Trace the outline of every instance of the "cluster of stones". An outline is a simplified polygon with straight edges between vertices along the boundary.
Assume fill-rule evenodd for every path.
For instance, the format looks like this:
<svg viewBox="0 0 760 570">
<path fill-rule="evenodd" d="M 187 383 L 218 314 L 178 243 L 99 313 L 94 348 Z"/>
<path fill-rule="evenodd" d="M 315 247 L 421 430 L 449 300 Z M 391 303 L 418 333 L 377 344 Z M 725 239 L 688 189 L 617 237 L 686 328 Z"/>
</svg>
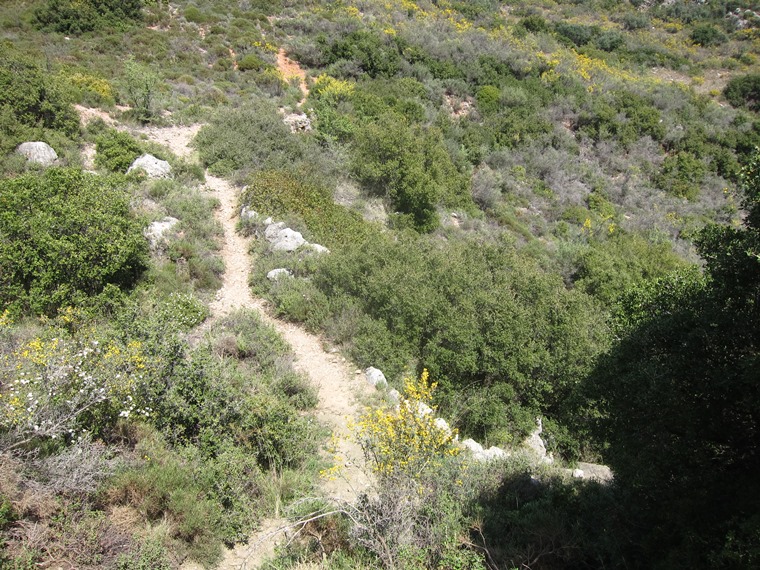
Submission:
<svg viewBox="0 0 760 570">
<path fill-rule="evenodd" d="M 287 115 L 283 118 L 283 122 L 289 127 L 292 133 L 304 133 L 312 130 L 310 118 L 304 113 L 293 113 Z"/>
<path fill-rule="evenodd" d="M 512 453 L 499 447 L 493 446 L 486 448 L 475 440 L 467 438 L 458 444 L 468 451 L 475 461 L 483 462 L 508 458 Z M 588 463 L 580 463 L 576 469 L 561 469 L 564 473 L 575 478 L 595 480 L 602 482 L 611 481 L 612 473 L 607 466 Z M 555 461 L 551 454 L 547 452 L 544 442 L 541 437 L 542 429 L 542 421 L 538 417 L 536 430 L 523 442 L 522 447 L 532 454 L 540 463 L 551 464 Z M 407 400 L 402 400 L 401 394 L 395 389 L 388 390 L 388 383 L 382 371 L 374 367 L 368 367 L 363 371 L 367 382 L 379 390 L 387 390 L 388 399 L 398 405 L 410 405 Z M 440 417 L 435 419 L 436 427 L 451 434 L 451 428 L 446 420 Z M 433 410 L 423 403 L 419 403 L 417 413 L 421 416 L 432 414 Z"/>
<path fill-rule="evenodd" d="M 303 238 L 301 233 L 286 226 L 284 222 L 276 222 L 270 217 L 261 220 L 261 216 L 256 212 L 244 206 L 241 210 L 240 217 L 243 222 L 250 222 L 259 223 L 263 228 L 263 237 L 269 242 L 269 246 L 272 251 L 279 251 L 292 252 L 302 248 L 307 249 L 319 254 L 329 253 L 329 249 L 319 244 L 309 242 Z M 277 268 L 272 270 L 267 274 L 267 278 L 273 281 L 292 276 L 292 272 L 285 268 Z"/>
</svg>

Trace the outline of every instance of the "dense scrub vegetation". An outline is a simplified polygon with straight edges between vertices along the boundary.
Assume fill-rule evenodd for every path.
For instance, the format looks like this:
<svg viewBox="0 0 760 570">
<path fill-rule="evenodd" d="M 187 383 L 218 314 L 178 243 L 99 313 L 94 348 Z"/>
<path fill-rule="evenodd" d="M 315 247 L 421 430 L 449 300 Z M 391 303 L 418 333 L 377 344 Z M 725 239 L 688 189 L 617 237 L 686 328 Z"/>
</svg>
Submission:
<svg viewBox="0 0 760 570">
<path fill-rule="evenodd" d="M 467 436 L 487 444 L 518 445 L 542 416 L 546 444 L 558 460 L 604 460 L 615 469 L 614 485 L 570 481 L 516 453 L 506 461 L 474 466 L 442 445 L 426 452 L 435 468 L 380 479 L 377 496 L 309 523 L 307 532 L 275 563 L 284 569 L 314 559 L 336 568 L 751 567 L 758 564 L 756 464 L 757 416 L 757 188 L 759 16 L 749 2 L 509 1 L 294 2 L 289 0 L 158 2 L 95 0 L 13 0 L 0 7 L 0 444 L 0 564 L 21 568 L 65 559 L 76 567 L 171 568 L 187 556 L 213 567 L 221 544 L 240 540 L 280 503 L 309 492 L 318 436 L 307 412 L 316 396 L 289 366 L 286 346 L 251 314 L 235 314 L 189 344 L 222 274 L 213 201 L 198 186 L 203 168 L 97 120 L 82 128 L 74 104 L 100 108 L 131 126 L 205 123 L 194 143 L 202 166 L 245 187 L 239 204 L 258 213 L 242 221 L 241 230 L 260 237 L 265 216 L 282 219 L 331 254 L 269 252 L 264 240 L 255 240 L 253 288 L 273 301 L 275 313 L 323 333 L 360 366 L 381 366 L 392 385 L 428 374 L 439 386 L 422 397 Z M 134 158 L 146 151 L 172 162 L 174 180 L 148 181 L 124 173 Z M 61 167 L 44 171 L 12 152 L 23 141 L 45 141 L 56 149 Z M 280 48 L 307 69 L 308 96 L 275 66 Z M 166 215 L 180 221 L 150 252 L 141 230 Z M 306 112 L 312 129 L 294 133 L 282 122 L 282 114 Z M 98 175 L 82 172 L 83 150 L 93 147 Z M 281 266 L 294 277 L 270 282 L 265 274 Z M 383 425 L 407 426 L 387 409 Z"/>
</svg>

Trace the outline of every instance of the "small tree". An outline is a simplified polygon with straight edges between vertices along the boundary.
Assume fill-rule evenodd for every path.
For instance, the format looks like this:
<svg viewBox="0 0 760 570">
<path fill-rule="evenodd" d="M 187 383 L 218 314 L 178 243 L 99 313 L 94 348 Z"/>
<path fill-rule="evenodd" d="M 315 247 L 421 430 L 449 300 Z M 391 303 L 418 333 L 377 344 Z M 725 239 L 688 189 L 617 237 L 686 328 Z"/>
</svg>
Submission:
<svg viewBox="0 0 760 570">
<path fill-rule="evenodd" d="M 135 117 L 143 123 L 148 123 L 154 118 L 157 112 L 156 107 L 156 102 L 160 80 L 159 76 L 149 67 L 137 62 L 130 56 L 124 64 L 125 86 L 129 102 L 132 106 Z"/>
</svg>

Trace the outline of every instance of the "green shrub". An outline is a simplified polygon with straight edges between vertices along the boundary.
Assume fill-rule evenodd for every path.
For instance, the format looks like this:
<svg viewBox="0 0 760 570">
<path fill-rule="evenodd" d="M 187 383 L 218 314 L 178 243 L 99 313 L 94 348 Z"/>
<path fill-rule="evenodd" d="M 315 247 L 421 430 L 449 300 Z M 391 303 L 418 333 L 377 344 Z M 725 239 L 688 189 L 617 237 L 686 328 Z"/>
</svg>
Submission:
<svg viewBox="0 0 760 570">
<path fill-rule="evenodd" d="M 301 176 L 307 173 L 310 178 L 318 180 L 332 176 L 332 167 L 322 159 L 323 153 L 311 139 L 291 133 L 272 104 L 263 100 L 256 99 L 242 108 L 222 111 L 213 118 L 209 125 L 203 127 L 195 139 L 202 163 L 217 175 L 229 175 L 241 171 L 246 172 L 269 169 L 287 169 Z"/>
<path fill-rule="evenodd" d="M 56 76 L 50 74 L 37 60 L 21 52 L 8 42 L 0 42 L 0 135 L 0 152 L 7 153 L 34 132 L 37 138 L 42 134 L 38 130 L 47 129 L 59 132 L 69 137 L 73 137 L 79 134 L 79 119 L 65 90 Z"/>
<path fill-rule="evenodd" d="M 661 277 L 670 272 L 684 267 L 685 263 L 672 251 L 671 245 L 667 243 L 653 244 L 639 236 L 619 233 L 604 241 L 596 241 L 591 244 L 590 248 L 582 253 L 577 261 L 577 269 L 573 277 L 575 286 L 598 298 L 610 306 L 614 300 L 630 287 L 638 285 L 646 281 Z"/>
<path fill-rule="evenodd" d="M 260 71 L 264 69 L 268 65 L 262 59 L 255 54 L 250 53 L 245 55 L 238 60 L 238 69 L 241 71 Z"/>
<path fill-rule="evenodd" d="M 477 92 L 476 97 L 479 109 L 486 113 L 490 112 L 494 112 L 498 110 L 500 105 L 500 91 L 498 88 L 491 85 L 485 85 L 487 86 L 480 87 Z"/>
<path fill-rule="evenodd" d="M 627 12 L 619 20 L 625 29 L 631 31 L 639 30 L 648 28 L 651 24 L 651 18 L 646 12 Z"/>
<path fill-rule="evenodd" d="M 605 344 L 605 333 L 595 304 L 582 294 L 567 291 L 560 277 L 545 274 L 530 260 L 507 247 L 498 247 L 464 240 L 439 244 L 436 240 L 419 238 L 392 242 L 378 238 L 340 252 L 335 252 L 320 263 L 311 281 L 330 298 L 333 317 L 329 326 L 336 330 L 341 319 L 351 352 L 361 365 L 379 366 L 392 382 L 411 361 L 427 369 L 440 382 L 441 396 L 448 414 L 463 418 L 464 429 L 475 437 L 508 440 L 531 429 L 530 418 L 540 411 L 565 422 L 568 401 L 578 380 L 588 370 L 597 351 Z"/>
<path fill-rule="evenodd" d="M 99 167 L 115 173 L 125 173 L 137 157 L 143 154 L 143 150 L 140 144 L 127 133 L 112 129 L 108 129 L 107 131 L 96 137 L 96 149 L 95 164 Z"/>
<path fill-rule="evenodd" d="M 591 42 L 600 32 L 599 26 L 591 26 L 580 24 L 575 24 L 561 21 L 554 24 L 554 29 L 559 36 L 568 40 L 577 46 L 582 46 Z"/>
<path fill-rule="evenodd" d="M 0 258 L 3 271 L 0 275 L 0 302 L 14 311 L 53 315 L 60 307 L 84 302 L 103 291 L 109 284 L 123 289 L 132 286 L 147 265 L 147 243 L 142 234 L 142 229 L 131 213 L 129 197 L 119 180 L 66 169 L 50 169 L 42 175 L 29 175 L 0 182 Z"/>
<path fill-rule="evenodd" d="M 207 17 L 200 9 L 195 6 L 190 6 L 186 7 L 183 13 L 184 16 L 187 21 L 193 23 L 201 24 L 207 21 Z"/>
<path fill-rule="evenodd" d="M 141 19 L 143 2 L 139 0 L 48 0 L 34 12 L 35 23 L 40 29 L 75 35 L 107 27 L 123 28 Z"/>
<path fill-rule="evenodd" d="M 272 171 L 265 171 L 254 174 L 248 179 L 247 188 L 241 197 L 241 203 L 263 215 L 281 218 L 294 213 L 302 219 L 317 242 L 329 248 L 339 247 L 365 240 L 371 233 L 370 226 L 362 220 L 360 216 L 333 202 L 328 190 L 315 185 L 300 181 L 293 175 L 286 172 Z"/>
<path fill-rule="evenodd" d="M 171 570 L 172 567 L 168 553 L 160 542 L 154 539 L 152 540 L 148 539 L 140 542 L 136 549 L 131 550 L 129 553 L 119 555 L 116 560 L 115 565 L 116 570 Z"/>
<path fill-rule="evenodd" d="M 539 15 L 534 14 L 523 18 L 520 22 L 523 27 L 528 31 L 534 33 L 545 32 L 549 30 L 549 25 L 545 19 Z"/>
<path fill-rule="evenodd" d="M 385 197 L 413 229 L 424 232 L 430 231 L 440 225 L 436 206 L 441 203 L 449 207 L 463 207 L 467 209 L 472 205 L 467 179 L 459 173 L 443 143 L 441 133 L 433 128 L 428 130 L 409 126 L 396 115 L 386 115 L 377 122 L 370 123 L 357 133 L 352 160 L 352 170 L 363 185 L 374 194 Z"/>
<path fill-rule="evenodd" d="M 610 52 L 619 48 L 625 44 L 625 40 L 623 35 L 620 31 L 612 29 L 614 30 L 605 30 L 595 37 L 594 43 L 599 49 Z"/>
<path fill-rule="evenodd" d="M 723 94 L 730 104 L 735 107 L 741 107 L 745 106 L 754 111 L 760 110 L 760 74 L 748 74 L 731 78 L 724 89 Z"/>
<path fill-rule="evenodd" d="M 707 170 L 705 164 L 689 152 L 681 151 L 666 158 L 655 181 L 659 188 L 676 196 L 692 201 L 696 200 L 700 192 L 700 186 Z"/>
<path fill-rule="evenodd" d="M 690 35 L 691 40 L 696 44 L 706 47 L 718 45 L 725 43 L 728 38 L 720 29 L 710 24 L 700 24 L 693 29 Z"/>
<path fill-rule="evenodd" d="M 129 103 L 132 107 L 131 112 L 139 122 L 146 123 L 154 119 L 158 112 L 156 107 L 159 90 L 160 78 L 154 69 L 138 62 L 130 55 L 124 63 L 124 85 Z"/>
</svg>

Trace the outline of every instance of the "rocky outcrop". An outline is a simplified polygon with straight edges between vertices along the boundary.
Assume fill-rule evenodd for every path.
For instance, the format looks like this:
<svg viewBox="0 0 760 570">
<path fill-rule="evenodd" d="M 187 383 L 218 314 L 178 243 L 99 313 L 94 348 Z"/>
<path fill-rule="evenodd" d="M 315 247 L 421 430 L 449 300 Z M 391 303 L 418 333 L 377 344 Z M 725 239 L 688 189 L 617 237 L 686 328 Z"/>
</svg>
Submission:
<svg viewBox="0 0 760 570">
<path fill-rule="evenodd" d="M 312 130 L 310 119 L 305 113 L 294 113 L 285 116 L 282 121 L 287 125 L 288 125 L 293 133 L 299 133 L 308 132 Z"/>
<path fill-rule="evenodd" d="M 277 268 L 268 272 L 266 276 L 268 280 L 273 281 L 277 281 L 284 278 L 292 277 L 292 272 L 285 268 Z"/>
<path fill-rule="evenodd" d="M 275 222 L 269 217 L 260 222 L 262 215 L 244 205 L 240 212 L 240 217 L 243 222 L 256 224 L 264 227 L 263 236 L 270 244 L 270 248 L 274 251 L 282 251 L 291 252 L 303 247 L 320 254 L 326 254 L 330 252 L 329 249 L 319 244 L 309 242 L 304 239 L 301 233 L 287 227 L 284 222 Z"/>
<path fill-rule="evenodd" d="M 273 251 L 285 251 L 290 252 L 294 251 L 306 243 L 306 241 L 300 233 L 289 228 L 282 222 L 270 223 L 265 230 L 264 235 Z"/>
<path fill-rule="evenodd" d="M 365 377 L 368 383 L 377 388 L 380 388 L 387 385 L 387 381 L 382 371 L 374 367 L 369 367 L 364 370 Z"/>
<path fill-rule="evenodd" d="M 542 461 L 546 463 L 553 463 L 553 458 L 549 453 L 548 455 L 544 442 L 540 436 L 542 432 L 542 422 L 541 418 L 537 418 L 536 423 L 537 423 L 537 427 L 523 443 L 523 446 L 533 453 Z"/>
<path fill-rule="evenodd" d="M 171 166 L 167 161 L 161 160 L 150 154 L 144 154 L 136 159 L 132 164 L 127 171 L 127 175 L 137 170 L 143 170 L 146 174 L 148 178 L 155 179 L 167 178 L 171 177 Z"/>
<path fill-rule="evenodd" d="M 56 152 L 51 146 L 44 142 L 38 141 L 32 142 L 25 142 L 17 147 L 16 152 L 26 157 L 28 162 L 35 163 L 44 166 L 53 166 L 58 161 L 58 156 Z"/>
<path fill-rule="evenodd" d="M 155 251 L 159 249 L 166 233 L 179 223 L 179 219 L 168 216 L 162 219 L 162 220 L 151 223 L 143 232 L 145 237 L 149 240 L 151 249 Z"/>
</svg>

